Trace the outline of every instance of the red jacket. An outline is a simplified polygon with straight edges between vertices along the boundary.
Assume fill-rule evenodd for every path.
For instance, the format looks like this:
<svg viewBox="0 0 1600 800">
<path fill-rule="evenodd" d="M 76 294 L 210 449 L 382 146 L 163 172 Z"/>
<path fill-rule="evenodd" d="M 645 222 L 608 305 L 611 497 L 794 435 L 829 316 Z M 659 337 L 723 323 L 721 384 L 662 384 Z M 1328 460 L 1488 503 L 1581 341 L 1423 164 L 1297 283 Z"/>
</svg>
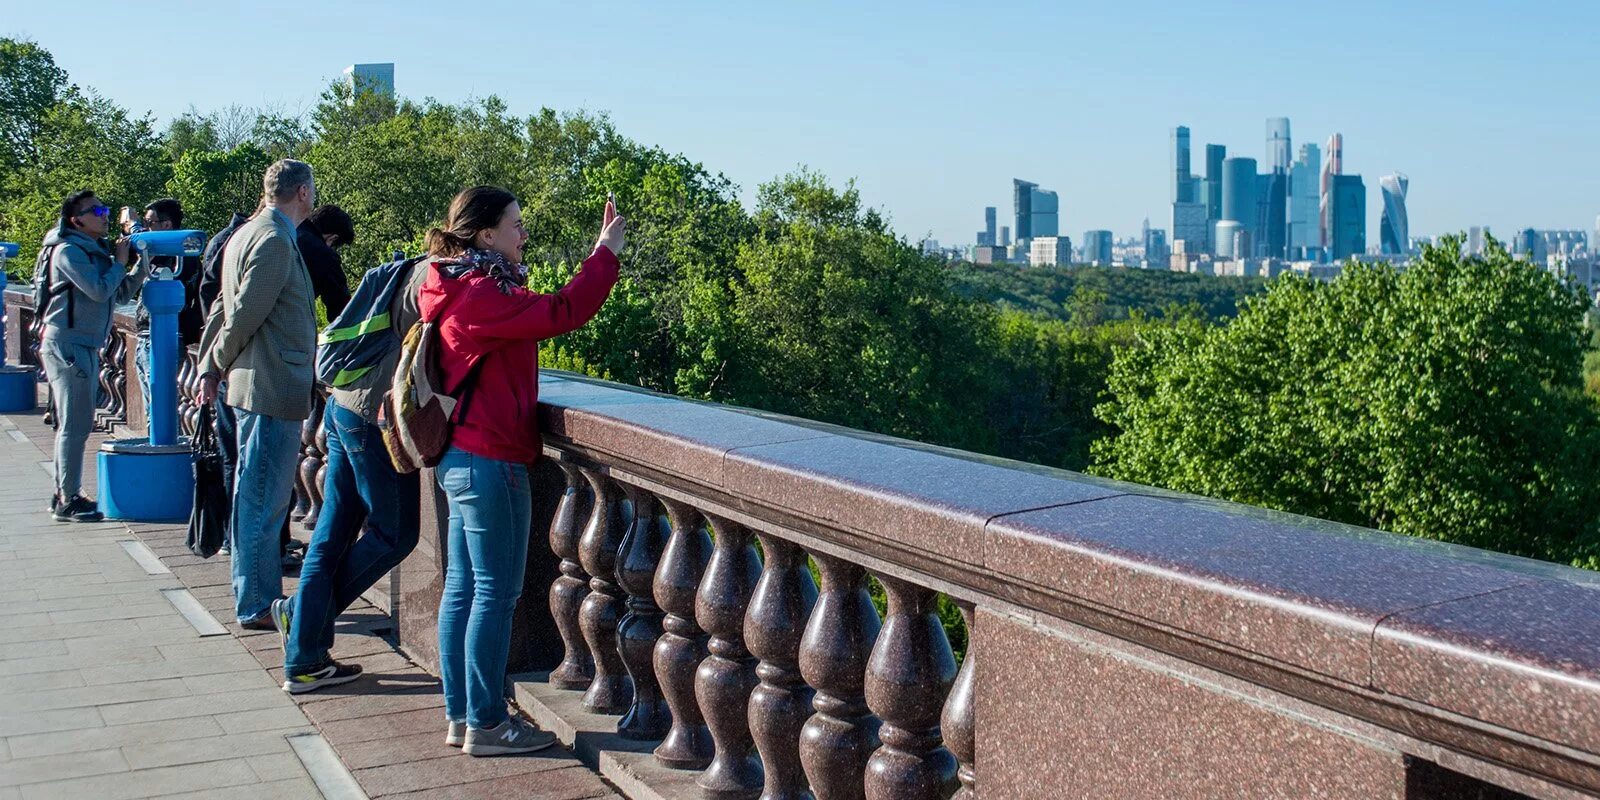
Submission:
<svg viewBox="0 0 1600 800">
<path fill-rule="evenodd" d="M 466 391 L 466 412 L 455 421 L 451 445 L 479 456 L 515 463 L 532 464 L 540 455 L 541 443 L 537 415 L 539 341 L 575 330 L 590 320 L 598 311 L 618 279 L 618 259 L 608 248 L 598 246 L 567 285 L 554 294 L 539 294 L 516 286 L 505 294 L 494 279 L 475 272 L 457 280 L 446 276 L 432 262 L 419 296 L 422 319 L 439 322 L 440 346 L 438 356 L 446 387 L 455 392 L 475 362 L 483 358 L 473 385 Z"/>
</svg>

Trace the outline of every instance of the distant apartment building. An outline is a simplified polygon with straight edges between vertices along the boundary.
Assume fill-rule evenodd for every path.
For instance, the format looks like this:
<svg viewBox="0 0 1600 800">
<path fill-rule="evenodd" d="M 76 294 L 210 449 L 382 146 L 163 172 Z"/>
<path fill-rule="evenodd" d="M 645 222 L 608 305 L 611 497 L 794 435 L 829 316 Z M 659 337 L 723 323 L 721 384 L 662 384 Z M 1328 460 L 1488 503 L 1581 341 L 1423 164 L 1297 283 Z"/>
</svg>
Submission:
<svg viewBox="0 0 1600 800">
<path fill-rule="evenodd" d="M 1489 227 L 1472 226 L 1468 230 L 1466 246 L 1466 255 L 1475 256 L 1480 256 L 1484 254 L 1486 249 L 1486 238 L 1491 235 Z"/>
<path fill-rule="evenodd" d="M 1202 252 L 1208 249 L 1211 238 L 1208 228 L 1207 208 L 1205 204 L 1196 202 L 1175 202 L 1172 206 L 1172 242 L 1186 242 L 1188 252 Z"/>
<path fill-rule="evenodd" d="M 395 96 L 394 63 L 369 63 L 367 64 L 353 64 L 343 71 L 346 85 L 351 91 L 352 96 L 364 92 L 372 92 L 391 98 Z"/>
<path fill-rule="evenodd" d="M 1030 248 L 1027 260 L 1031 267 L 1068 265 L 1072 263 L 1072 245 L 1069 237 L 1061 236 L 1035 236 L 1030 241 Z"/>
<path fill-rule="evenodd" d="M 1092 230 L 1084 232 L 1083 243 L 1083 249 L 1081 262 L 1097 266 L 1110 266 L 1113 262 L 1113 236 L 1110 230 Z"/>
<path fill-rule="evenodd" d="M 1006 248 L 990 245 L 980 245 L 974 248 L 974 263 L 984 265 L 1003 263 L 1007 262 Z"/>
<path fill-rule="evenodd" d="M 1148 269 L 1153 268 L 1165 268 L 1169 261 L 1170 255 L 1170 249 L 1167 244 L 1166 231 L 1161 229 L 1151 229 L 1146 225 L 1143 235 L 1144 267 Z"/>
</svg>

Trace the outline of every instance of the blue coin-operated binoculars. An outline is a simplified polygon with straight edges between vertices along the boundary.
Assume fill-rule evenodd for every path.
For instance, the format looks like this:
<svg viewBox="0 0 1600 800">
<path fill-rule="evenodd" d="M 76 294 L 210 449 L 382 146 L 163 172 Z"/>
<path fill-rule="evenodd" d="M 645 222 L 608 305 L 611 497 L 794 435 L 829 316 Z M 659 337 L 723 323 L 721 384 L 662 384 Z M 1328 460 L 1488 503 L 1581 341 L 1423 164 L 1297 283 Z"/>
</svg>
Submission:
<svg viewBox="0 0 1600 800">
<path fill-rule="evenodd" d="M 0 305 L 0 412 L 19 412 L 32 411 L 36 405 L 37 374 L 35 368 L 8 364 L 7 355 L 6 327 L 9 322 L 2 303 Z M 8 279 L 6 272 L 7 262 L 19 255 L 20 249 L 17 243 L 0 242 L 0 296 L 4 293 Z M 19 349 L 24 339 L 19 334 L 17 343 Z"/>
<path fill-rule="evenodd" d="M 186 303 L 184 286 L 170 270 L 158 269 L 144 285 L 141 300 L 150 316 L 149 418 L 147 437 L 106 441 L 98 454 L 99 498 L 107 518 L 146 521 L 186 521 L 191 513 L 193 486 L 190 446 L 179 434 L 177 411 L 179 350 L 178 315 Z M 197 230 L 138 232 L 129 237 L 131 246 L 142 258 L 165 256 L 180 258 L 201 256 L 206 242 L 205 234 Z"/>
</svg>

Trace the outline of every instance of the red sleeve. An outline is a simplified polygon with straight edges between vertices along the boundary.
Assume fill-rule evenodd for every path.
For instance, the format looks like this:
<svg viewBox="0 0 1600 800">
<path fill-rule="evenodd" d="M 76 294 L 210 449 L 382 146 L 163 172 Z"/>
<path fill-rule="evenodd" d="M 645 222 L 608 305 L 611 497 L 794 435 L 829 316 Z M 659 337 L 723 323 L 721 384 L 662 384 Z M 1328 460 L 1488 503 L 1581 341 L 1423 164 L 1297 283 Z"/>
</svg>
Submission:
<svg viewBox="0 0 1600 800">
<path fill-rule="evenodd" d="M 462 333 L 475 340 L 543 340 L 575 330 L 589 321 L 599 310 L 617 281 L 619 264 L 617 257 L 606 247 L 597 247 L 567 284 L 554 294 L 541 294 L 515 287 L 509 294 L 500 291 L 491 279 L 481 279 L 484 285 L 464 294 L 449 310 Z"/>
</svg>

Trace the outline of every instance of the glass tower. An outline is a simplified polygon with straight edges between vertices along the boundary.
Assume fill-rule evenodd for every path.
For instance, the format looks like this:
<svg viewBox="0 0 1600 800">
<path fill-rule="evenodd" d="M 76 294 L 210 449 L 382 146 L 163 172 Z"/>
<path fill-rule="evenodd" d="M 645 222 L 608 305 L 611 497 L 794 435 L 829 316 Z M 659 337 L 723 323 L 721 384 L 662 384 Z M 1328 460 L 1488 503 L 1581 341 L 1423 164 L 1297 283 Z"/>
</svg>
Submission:
<svg viewBox="0 0 1600 800">
<path fill-rule="evenodd" d="M 1380 226 L 1380 240 L 1381 252 L 1386 255 L 1402 255 L 1409 252 L 1410 246 L 1406 202 L 1409 180 L 1404 174 L 1395 173 L 1383 176 L 1379 180 L 1379 186 L 1382 194 L 1383 208 Z"/>
<path fill-rule="evenodd" d="M 1190 148 L 1190 130 L 1184 126 L 1178 126 L 1172 131 L 1173 202 L 1187 203 L 1196 201 L 1193 176 L 1191 171 Z"/>
<path fill-rule="evenodd" d="M 1366 248 L 1366 200 L 1364 183 L 1359 175 L 1334 174 L 1332 178 L 1329 213 L 1330 258 L 1336 261 L 1363 254 Z"/>
<path fill-rule="evenodd" d="M 1288 211 L 1289 237 L 1289 248 L 1293 257 L 1307 257 L 1321 247 L 1319 215 L 1320 201 L 1319 172 L 1320 166 L 1320 149 L 1315 143 L 1301 144 L 1297 158 L 1290 170 Z"/>
<path fill-rule="evenodd" d="M 1234 157 L 1226 159 L 1223 166 L 1222 197 L 1222 219 L 1238 222 L 1247 229 L 1254 227 L 1258 218 L 1257 173 L 1257 162 L 1254 158 Z"/>
<path fill-rule="evenodd" d="M 1290 132 L 1290 121 L 1286 118 L 1270 118 L 1266 120 L 1267 172 L 1283 171 L 1287 173 L 1291 166 L 1291 158 L 1292 154 Z"/>
</svg>

